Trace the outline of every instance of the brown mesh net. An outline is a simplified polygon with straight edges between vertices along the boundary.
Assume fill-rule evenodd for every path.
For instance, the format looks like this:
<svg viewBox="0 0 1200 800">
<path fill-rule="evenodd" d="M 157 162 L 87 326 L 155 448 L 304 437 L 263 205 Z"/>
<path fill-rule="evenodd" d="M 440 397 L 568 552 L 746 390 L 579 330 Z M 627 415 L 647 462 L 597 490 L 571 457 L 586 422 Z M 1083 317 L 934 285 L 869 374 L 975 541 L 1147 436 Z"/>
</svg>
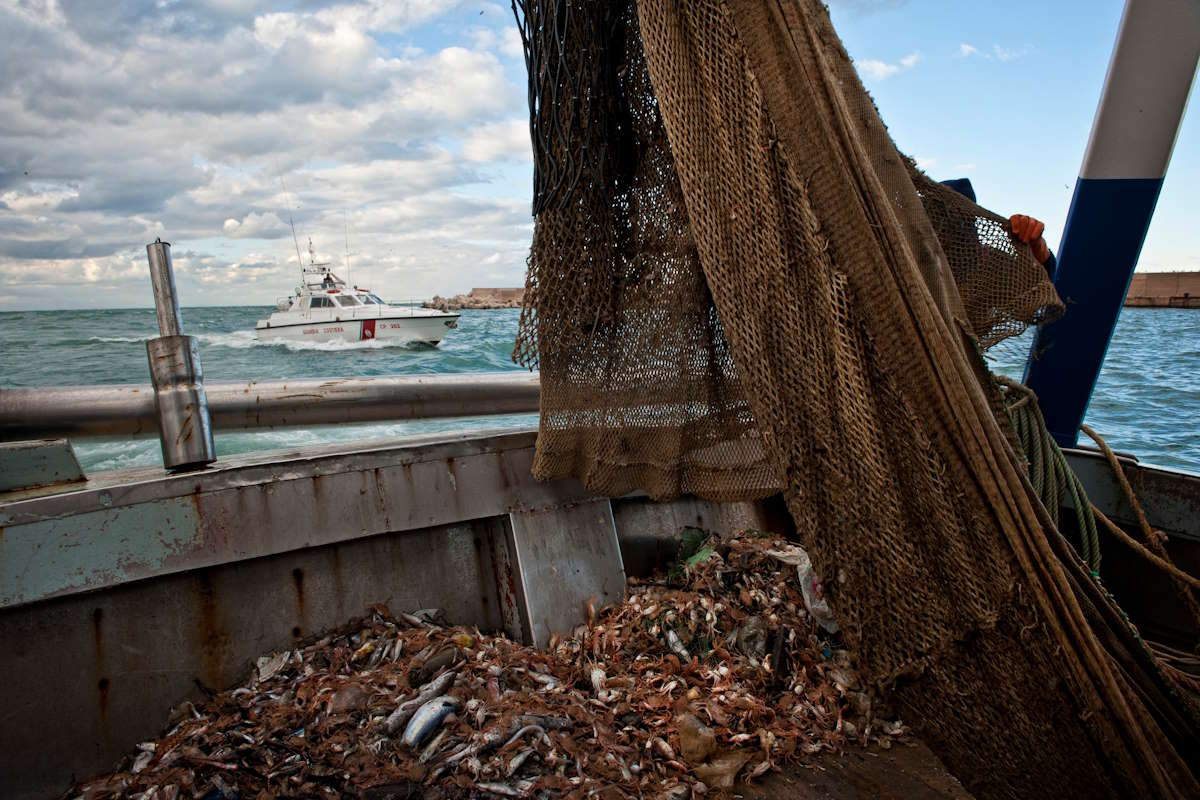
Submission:
<svg viewBox="0 0 1200 800">
<path fill-rule="evenodd" d="M 1012 236 L 1007 220 L 979 206 L 957 192 L 930 179 L 909 162 L 910 176 L 944 254 L 965 309 L 971 329 L 985 350 L 1003 339 L 1022 333 L 1028 326 L 1056 321 L 1062 314 L 1064 307 L 1042 266 Z"/>
<path fill-rule="evenodd" d="M 519 4 L 530 74 L 536 225 L 517 358 L 541 369 L 542 415 L 534 471 L 541 478 L 576 476 L 608 495 L 643 489 L 658 499 L 692 493 L 719 500 L 756 498 L 782 490 L 801 537 L 828 586 L 831 604 L 868 677 L 901 703 L 908 719 L 970 789 L 982 797 L 1196 794 L 1197 722 L 1037 503 L 997 420 L 979 348 L 1061 313 L 1062 307 L 1027 248 L 1010 238 L 1004 221 L 924 177 L 896 150 L 819 2 L 531 1 Z"/>
</svg>

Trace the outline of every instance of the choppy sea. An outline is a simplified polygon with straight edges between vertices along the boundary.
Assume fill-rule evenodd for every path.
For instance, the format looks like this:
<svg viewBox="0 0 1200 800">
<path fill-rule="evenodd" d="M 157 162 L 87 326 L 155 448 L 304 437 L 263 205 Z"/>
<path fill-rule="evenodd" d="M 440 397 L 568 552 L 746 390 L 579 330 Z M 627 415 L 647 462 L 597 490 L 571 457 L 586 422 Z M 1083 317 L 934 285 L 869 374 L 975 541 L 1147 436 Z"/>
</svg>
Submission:
<svg viewBox="0 0 1200 800">
<path fill-rule="evenodd" d="M 464 311 L 457 328 L 436 348 L 374 342 L 346 344 L 281 344 L 256 341 L 253 324 L 270 312 L 260 307 L 184 308 L 184 329 L 198 338 L 206 381 L 485 372 L 520 369 L 510 360 L 520 311 L 514 310 Z M 1146 462 L 1200 473 L 1200 311 L 1128 308 L 1122 314 L 1086 419 L 1114 448 L 1134 454 Z M 149 382 L 144 341 L 158 334 L 153 310 L 146 309 L 0 313 L 0 388 Z M 354 440 L 376 440 L 417 433 L 478 428 L 513 428 L 537 424 L 535 415 L 519 415 L 478 419 L 437 420 L 216 434 L 218 455 Z M 161 464 L 156 439 L 76 440 L 75 448 L 86 471 Z M 993 369 L 1020 379 L 1032 332 L 994 347 L 988 356 Z"/>
</svg>

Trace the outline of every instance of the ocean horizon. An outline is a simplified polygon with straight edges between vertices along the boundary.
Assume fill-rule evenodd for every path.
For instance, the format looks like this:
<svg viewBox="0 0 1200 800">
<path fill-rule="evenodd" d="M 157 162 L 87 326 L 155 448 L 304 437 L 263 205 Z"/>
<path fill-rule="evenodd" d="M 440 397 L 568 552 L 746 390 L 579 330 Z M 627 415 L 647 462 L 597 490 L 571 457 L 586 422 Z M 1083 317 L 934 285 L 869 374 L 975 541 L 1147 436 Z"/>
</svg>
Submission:
<svg viewBox="0 0 1200 800">
<path fill-rule="evenodd" d="M 271 306 L 186 306 L 182 311 L 185 331 L 197 338 L 206 381 L 472 373 L 523 370 L 511 360 L 520 309 L 463 310 L 458 326 L 437 348 L 381 342 L 328 343 L 258 341 L 253 324 L 271 312 Z M 1125 308 L 1122 313 L 1085 421 L 1116 449 L 1151 464 L 1200 473 L 1200 310 Z M 149 382 L 144 341 L 159 335 L 153 307 L 0 311 L 0 388 Z M 216 433 L 218 456 L 343 442 L 385 440 L 422 433 L 536 427 L 536 414 L 410 421 Z M 91 472 L 162 464 L 157 438 L 73 439 L 83 469 Z M 992 370 L 1020 380 L 1033 334 L 1029 331 L 992 348 L 986 356 Z"/>
</svg>

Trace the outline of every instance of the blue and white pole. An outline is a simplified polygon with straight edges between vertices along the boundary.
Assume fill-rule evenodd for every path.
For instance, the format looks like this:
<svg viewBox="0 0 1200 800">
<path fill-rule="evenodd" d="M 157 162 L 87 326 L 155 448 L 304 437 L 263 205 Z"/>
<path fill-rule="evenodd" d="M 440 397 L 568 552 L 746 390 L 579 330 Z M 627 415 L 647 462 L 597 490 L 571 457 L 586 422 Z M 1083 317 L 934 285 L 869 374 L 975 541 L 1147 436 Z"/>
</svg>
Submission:
<svg viewBox="0 0 1200 800">
<path fill-rule="evenodd" d="M 1038 329 L 1024 382 L 1036 392 L 1049 429 L 1061 446 L 1074 446 L 1151 220 L 1200 58 L 1200 0 L 1127 0 L 1059 250 L 1056 287 L 1067 308 L 1062 320 Z"/>
</svg>

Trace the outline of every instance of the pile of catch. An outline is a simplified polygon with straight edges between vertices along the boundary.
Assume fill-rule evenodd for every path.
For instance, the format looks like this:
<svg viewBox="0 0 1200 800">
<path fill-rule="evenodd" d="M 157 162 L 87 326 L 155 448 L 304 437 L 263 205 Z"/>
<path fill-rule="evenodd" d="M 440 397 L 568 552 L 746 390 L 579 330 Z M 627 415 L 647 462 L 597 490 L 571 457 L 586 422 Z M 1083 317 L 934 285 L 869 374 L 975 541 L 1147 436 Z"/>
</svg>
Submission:
<svg viewBox="0 0 1200 800">
<path fill-rule="evenodd" d="M 903 729 L 859 683 L 849 657 L 813 619 L 797 569 L 807 556 L 783 539 L 746 531 L 730 538 L 694 542 L 670 574 L 657 581 L 630 581 L 627 601 L 600 612 L 571 635 L 537 651 L 500 636 L 445 624 L 434 611 L 394 615 L 382 607 L 309 645 L 260 658 L 250 682 L 198 706 L 187 702 L 173 711 L 166 734 L 125 758 L 119 771 L 76 786 L 69 797 L 134 797 L 146 800 L 356 796 L 381 800 L 411 797 L 524 797 L 686 798 L 729 789 L 736 780 L 753 780 L 779 765 L 851 743 L 888 745 Z"/>
</svg>

